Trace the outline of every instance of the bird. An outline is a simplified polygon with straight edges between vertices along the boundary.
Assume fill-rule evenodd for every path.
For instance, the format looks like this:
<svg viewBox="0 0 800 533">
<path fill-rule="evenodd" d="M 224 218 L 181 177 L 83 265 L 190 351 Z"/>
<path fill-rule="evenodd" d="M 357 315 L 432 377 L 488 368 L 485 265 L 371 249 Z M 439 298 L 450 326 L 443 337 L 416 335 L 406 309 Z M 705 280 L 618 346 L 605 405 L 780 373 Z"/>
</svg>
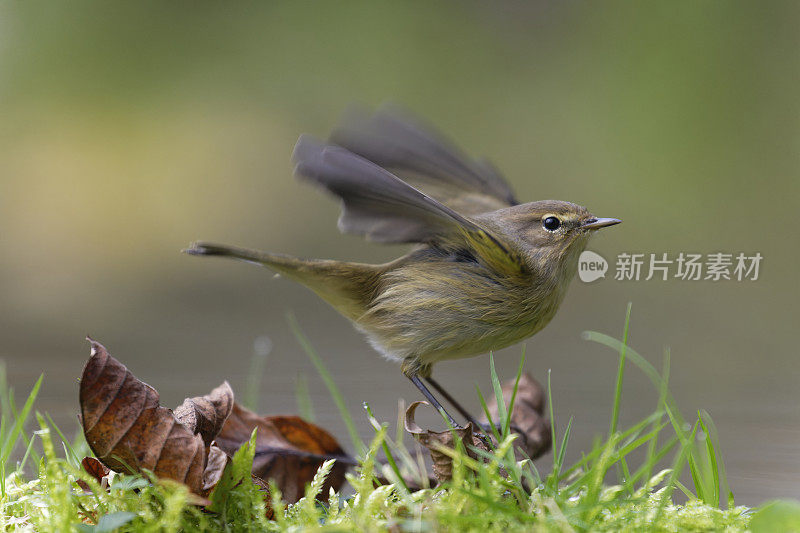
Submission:
<svg viewBox="0 0 800 533">
<path fill-rule="evenodd" d="M 620 223 L 620 219 L 595 217 L 584 207 L 567 201 L 547 200 L 519 203 L 505 178 L 488 160 L 468 157 L 443 135 L 403 108 L 385 105 L 372 112 L 362 108 L 351 109 L 325 142 L 301 134 L 292 156 L 296 178 L 321 188 L 340 200 L 342 209 L 337 225 L 341 232 L 356 234 L 378 243 L 406 243 L 413 246 L 405 255 L 381 265 L 321 259 L 302 259 L 287 255 L 200 241 L 183 250 L 190 255 L 227 257 L 261 265 L 310 289 L 356 326 L 378 353 L 399 364 L 404 374 L 453 427 L 461 427 L 423 382 L 427 382 L 467 420 L 478 423 L 432 376 L 432 368 L 437 362 L 479 356 L 517 343 L 540 332 L 554 317 L 577 270 L 579 256 L 594 231 Z"/>
</svg>

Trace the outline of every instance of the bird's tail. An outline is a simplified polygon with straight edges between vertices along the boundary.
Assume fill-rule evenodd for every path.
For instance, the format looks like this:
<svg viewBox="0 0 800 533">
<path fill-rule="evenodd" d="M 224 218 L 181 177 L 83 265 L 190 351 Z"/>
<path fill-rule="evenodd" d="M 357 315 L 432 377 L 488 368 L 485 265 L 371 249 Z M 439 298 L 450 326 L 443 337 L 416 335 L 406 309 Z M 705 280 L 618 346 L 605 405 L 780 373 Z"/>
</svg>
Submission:
<svg viewBox="0 0 800 533">
<path fill-rule="evenodd" d="M 271 253 L 205 242 L 196 242 L 183 251 L 188 254 L 202 256 L 223 256 L 267 267 L 272 270 L 304 285 L 312 290 L 337 310 L 351 320 L 356 321 L 364 314 L 376 292 L 381 266 L 328 260 L 308 260 L 296 258 L 288 255 Z"/>
</svg>

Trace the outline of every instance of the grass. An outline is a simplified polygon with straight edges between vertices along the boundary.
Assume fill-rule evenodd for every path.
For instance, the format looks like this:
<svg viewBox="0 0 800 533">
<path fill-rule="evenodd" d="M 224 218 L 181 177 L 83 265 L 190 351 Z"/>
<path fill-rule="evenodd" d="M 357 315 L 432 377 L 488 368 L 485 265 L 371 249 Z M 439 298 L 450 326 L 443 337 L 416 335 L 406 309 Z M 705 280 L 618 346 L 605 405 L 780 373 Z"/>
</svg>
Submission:
<svg viewBox="0 0 800 533">
<path fill-rule="evenodd" d="M 316 530 L 343 531 L 487 531 L 748 531 L 778 531 L 800 527 L 800 504 L 774 501 L 756 510 L 735 506 L 727 481 L 713 422 L 702 410 L 687 424 L 668 388 L 669 354 L 665 354 L 662 373 L 626 344 L 629 308 L 621 341 L 591 331 L 585 337 L 614 349 L 620 357 L 609 431 L 572 465 L 565 462 L 572 425 L 571 419 L 560 439 L 553 429 L 553 464 L 544 475 L 529 459 L 515 455 L 508 414 L 516 396 L 516 387 L 508 406 L 504 404 L 493 358 L 489 358 L 493 391 L 499 406 L 498 446 L 490 452 L 477 451 L 477 461 L 461 449 L 447 451 L 454 463 L 453 480 L 433 489 L 427 485 L 428 474 L 418 455 L 405 446 L 401 429 L 391 438 L 388 424 L 379 422 L 365 405 L 374 434 L 369 444 L 361 442 L 335 383 L 294 320 L 290 324 L 328 386 L 349 431 L 360 461 L 341 492 L 320 493 L 331 463 L 324 463 L 298 503 L 286 506 L 274 486 L 270 500 L 276 519 L 265 518 L 263 494 L 250 483 L 239 483 L 252 464 L 252 441 L 242 447 L 212 496 L 211 513 L 194 506 L 185 486 L 167 481 L 150 482 L 139 476 L 113 475 L 107 492 L 79 468 L 78 459 L 86 453 L 85 442 L 68 443 L 54 423 L 37 413 L 38 430 L 31 435 L 22 429 L 30 420 L 41 377 L 19 410 L 0 367 L 0 398 L 3 418 L 0 424 L 0 531 L 83 532 L 128 531 L 287 531 Z M 653 413 L 624 429 L 618 427 L 626 362 L 632 363 L 651 379 L 660 395 Z M 95 490 L 87 494 L 76 485 L 80 478 Z M 24 451 L 22 459 L 12 462 L 12 450 Z M 673 494 L 682 492 L 686 503 L 676 504 Z M 691 487 L 679 481 L 687 469 Z M 63 445 L 63 455 L 57 452 L 57 440 Z M 377 478 L 389 479 L 390 484 L 379 484 Z M 26 475 L 31 466 L 36 474 Z"/>
</svg>

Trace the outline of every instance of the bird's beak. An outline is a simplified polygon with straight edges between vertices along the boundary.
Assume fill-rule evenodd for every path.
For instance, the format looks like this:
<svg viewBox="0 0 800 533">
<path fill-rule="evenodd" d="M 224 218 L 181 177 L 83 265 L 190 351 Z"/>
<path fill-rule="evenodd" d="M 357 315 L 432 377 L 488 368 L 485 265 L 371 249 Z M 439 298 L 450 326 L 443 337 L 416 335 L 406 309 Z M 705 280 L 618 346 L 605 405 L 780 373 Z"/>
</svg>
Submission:
<svg viewBox="0 0 800 533">
<path fill-rule="evenodd" d="M 614 218 L 590 218 L 583 223 L 581 227 L 585 229 L 589 229 L 594 230 L 609 226 L 615 225 L 621 223 L 622 221 L 618 219 Z"/>
</svg>

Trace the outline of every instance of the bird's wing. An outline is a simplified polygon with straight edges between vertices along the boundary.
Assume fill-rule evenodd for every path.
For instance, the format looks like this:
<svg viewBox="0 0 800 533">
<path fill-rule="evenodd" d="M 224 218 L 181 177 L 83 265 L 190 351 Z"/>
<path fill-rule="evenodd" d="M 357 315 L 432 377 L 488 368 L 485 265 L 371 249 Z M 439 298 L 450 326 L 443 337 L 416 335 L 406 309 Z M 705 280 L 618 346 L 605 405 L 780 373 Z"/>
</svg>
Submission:
<svg viewBox="0 0 800 533">
<path fill-rule="evenodd" d="M 343 209 L 338 223 L 340 231 L 364 235 L 371 240 L 387 243 L 427 243 L 466 249 L 490 266 L 504 272 L 517 273 L 527 270 L 523 258 L 514 245 L 481 224 L 464 216 L 410 185 L 376 164 L 339 146 L 322 143 L 301 135 L 293 154 L 296 175 L 325 189 L 341 199 Z"/>
<path fill-rule="evenodd" d="M 341 125 L 331 135 L 330 141 L 347 149 L 391 171 L 407 182 L 448 206 L 466 215 L 473 215 L 491 211 L 518 204 L 512 190 L 500 173 L 486 160 L 469 158 L 440 134 L 405 111 L 395 107 L 385 106 L 371 114 L 362 108 L 355 108 L 345 115 Z"/>
</svg>

